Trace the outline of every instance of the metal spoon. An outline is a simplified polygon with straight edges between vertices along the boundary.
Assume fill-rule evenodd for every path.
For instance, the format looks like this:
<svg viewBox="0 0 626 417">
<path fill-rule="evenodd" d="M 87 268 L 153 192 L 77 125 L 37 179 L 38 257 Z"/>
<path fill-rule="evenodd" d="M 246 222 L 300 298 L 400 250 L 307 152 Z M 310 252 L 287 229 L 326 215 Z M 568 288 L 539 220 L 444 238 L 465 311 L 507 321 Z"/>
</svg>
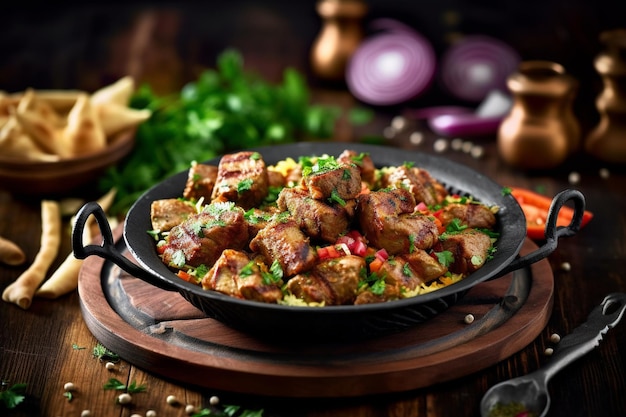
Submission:
<svg viewBox="0 0 626 417">
<path fill-rule="evenodd" d="M 492 409 L 498 404 L 504 405 L 516 403 L 522 404 L 525 409 L 538 417 L 546 417 L 551 402 L 547 386 L 549 379 L 563 368 L 592 350 L 598 345 L 604 334 L 618 323 L 626 310 L 626 293 L 614 293 L 607 296 L 599 306 L 595 307 L 589 315 L 586 322 L 579 326 L 570 334 L 564 337 L 557 346 L 548 365 L 530 374 L 499 383 L 490 388 L 483 397 L 480 405 L 481 417 L 488 417 Z"/>
</svg>

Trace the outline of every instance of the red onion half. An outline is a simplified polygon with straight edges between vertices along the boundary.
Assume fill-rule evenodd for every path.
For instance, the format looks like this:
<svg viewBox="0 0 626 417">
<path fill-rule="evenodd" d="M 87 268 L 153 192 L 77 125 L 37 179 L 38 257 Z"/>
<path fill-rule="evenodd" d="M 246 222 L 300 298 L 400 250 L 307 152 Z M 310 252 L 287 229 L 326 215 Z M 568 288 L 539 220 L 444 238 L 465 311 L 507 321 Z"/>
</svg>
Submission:
<svg viewBox="0 0 626 417">
<path fill-rule="evenodd" d="M 351 57 L 346 73 L 346 81 L 348 89 L 359 100 L 374 105 L 396 105 L 415 98 L 424 92 L 431 84 L 435 75 L 436 59 L 434 51 L 430 43 L 420 34 L 408 27 L 401 24 L 395 27 L 386 22 L 387 31 L 375 35 L 363 41 Z"/>
<path fill-rule="evenodd" d="M 441 61 L 440 79 L 445 89 L 454 96 L 463 100 L 477 102 L 485 98 L 488 93 L 495 89 L 506 90 L 506 80 L 508 76 L 517 70 L 520 61 L 520 57 L 515 50 L 505 43 L 495 38 L 479 35 L 465 37 L 449 48 L 444 54 Z"/>
</svg>

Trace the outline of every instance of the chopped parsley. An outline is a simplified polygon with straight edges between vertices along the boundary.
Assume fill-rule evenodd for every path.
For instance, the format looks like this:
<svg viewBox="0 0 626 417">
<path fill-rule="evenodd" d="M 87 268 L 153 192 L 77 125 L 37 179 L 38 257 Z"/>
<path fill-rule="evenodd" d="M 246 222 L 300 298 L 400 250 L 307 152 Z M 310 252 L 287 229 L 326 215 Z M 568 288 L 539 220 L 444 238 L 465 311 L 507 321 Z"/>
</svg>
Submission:
<svg viewBox="0 0 626 417">
<path fill-rule="evenodd" d="M 408 235 L 409 245 L 409 253 L 413 253 L 416 249 L 415 242 L 416 244 L 416 237 L 414 234 L 410 234 Z"/>
<path fill-rule="evenodd" d="M 442 251 L 440 252 L 435 252 L 435 254 L 440 264 L 441 264 L 447 267 L 454 263 L 454 257 L 451 251 Z"/>
<path fill-rule="evenodd" d="M 201 278 L 205 276 L 208 273 L 209 269 L 205 264 L 202 264 L 197 267 L 196 267 L 194 271 L 195 275 L 197 278 Z"/>
<path fill-rule="evenodd" d="M 225 202 L 215 202 L 205 206 L 203 210 L 208 213 L 216 217 L 218 217 L 222 214 L 226 212 L 232 211 L 235 207 L 235 203 L 231 201 L 227 201 Z"/>
<path fill-rule="evenodd" d="M 457 218 L 454 218 L 446 227 L 446 233 L 457 233 L 462 231 L 468 228 L 468 226 L 463 224 L 461 220 Z"/>
<path fill-rule="evenodd" d="M 250 261 L 240 270 L 238 275 L 243 278 L 251 276 L 255 271 L 254 266 L 255 268 L 256 263 L 254 261 Z"/>
<path fill-rule="evenodd" d="M 299 158 L 302 165 L 302 176 L 305 177 L 332 171 L 340 168 L 340 165 L 336 159 L 332 156 L 325 155 L 321 157 L 315 158 Z"/>
<path fill-rule="evenodd" d="M 363 163 L 364 158 L 369 155 L 369 154 L 370 153 L 362 152 L 358 155 L 353 156 L 350 158 L 356 165 L 361 166 Z"/>
<path fill-rule="evenodd" d="M 267 285 L 280 284 L 282 280 L 284 274 L 281 266 L 278 260 L 274 260 L 269 268 L 271 272 L 266 272 L 262 273 L 263 279 L 263 283 Z"/>
<path fill-rule="evenodd" d="M 251 190 L 252 186 L 254 182 L 252 178 L 248 178 L 241 180 L 237 185 L 237 192 L 240 193 Z"/>
<path fill-rule="evenodd" d="M 331 192 L 331 196 L 328 198 L 329 202 L 333 203 L 333 202 L 337 203 L 342 206 L 344 206 L 347 204 L 345 200 L 340 197 L 339 194 L 336 189 L 333 189 Z"/>
<path fill-rule="evenodd" d="M 249 223 L 253 225 L 255 225 L 259 223 L 269 221 L 271 217 L 271 215 L 267 213 L 256 211 L 254 208 L 249 210 L 244 213 L 244 219 Z"/>
<path fill-rule="evenodd" d="M 377 280 L 371 285 L 370 286 L 370 290 L 373 294 L 378 295 L 382 295 L 384 292 L 386 283 L 385 282 L 382 278 Z"/>
<path fill-rule="evenodd" d="M 366 272 L 361 275 L 364 275 L 363 279 L 360 281 L 358 286 L 359 288 L 368 287 L 371 292 L 376 295 L 382 295 L 384 292 L 386 284 L 383 276 L 382 276 L 375 272 L 371 272 L 368 276 Z"/>
</svg>

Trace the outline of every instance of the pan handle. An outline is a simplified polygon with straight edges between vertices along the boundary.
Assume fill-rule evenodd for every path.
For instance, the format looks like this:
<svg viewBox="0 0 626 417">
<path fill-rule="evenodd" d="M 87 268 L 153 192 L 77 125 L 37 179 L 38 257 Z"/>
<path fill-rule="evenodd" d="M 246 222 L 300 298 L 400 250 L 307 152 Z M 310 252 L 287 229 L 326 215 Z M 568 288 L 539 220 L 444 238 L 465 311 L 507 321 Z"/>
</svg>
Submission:
<svg viewBox="0 0 626 417">
<path fill-rule="evenodd" d="M 133 276 L 139 278 L 148 283 L 168 291 L 176 291 L 175 287 L 169 285 L 151 273 L 132 262 L 126 257 L 116 248 L 109 222 L 103 210 L 99 204 L 95 202 L 88 202 L 78 211 L 72 233 L 72 244 L 74 256 L 79 259 L 84 259 L 91 255 L 97 255 L 112 262 Z M 90 215 L 94 216 L 104 240 L 101 245 L 90 244 L 85 246 L 82 238 L 84 229 L 87 221 Z"/>
<path fill-rule="evenodd" d="M 584 196 L 580 191 L 572 189 L 566 189 L 557 194 L 554 198 L 549 209 L 544 233 L 546 242 L 535 251 L 516 259 L 512 262 L 502 271 L 493 277 L 496 278 L 505 275 L 510 272 L 526 267 L 547 257 L 557 248 L 558 239 L 562 237 L 569 237 L 574 235 L 580 230 L 585 208 L 585 200 Z M 559 212 L 565 203 L 570 200 L 574 203 L 574 213 L 570 224 L 566 226 L 557 226 L 557 220 Z"/>
</svg>

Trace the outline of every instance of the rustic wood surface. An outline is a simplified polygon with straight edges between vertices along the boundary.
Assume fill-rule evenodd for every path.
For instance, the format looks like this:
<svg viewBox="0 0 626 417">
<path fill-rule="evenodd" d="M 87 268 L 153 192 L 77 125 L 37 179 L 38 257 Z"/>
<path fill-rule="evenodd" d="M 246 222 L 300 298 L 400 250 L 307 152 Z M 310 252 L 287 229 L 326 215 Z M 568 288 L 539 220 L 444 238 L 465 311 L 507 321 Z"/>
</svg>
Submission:
<svg viewBox="0 0 626 417">
<path fill-rule="evenodd" d="M 154 409 L 159 417 L 187 416 L 184 405 L 191 404 L 201 408 L 209 407 L 212 396 L 218 396 L 223 404 L 235 404 L 251 410 L 264 410 L 263 417 L 477 417 L 481 396 L 495 383 L 534 371 L 551 359 L 543 351 L 556 345 L 549 338 L 554 333 L 565 335 L 585 320 L 589 312 L 610 292 L 626 292 L 626 165 L 610 166 L 581 153 L 573 156 L 559 168 L 543 172 L 522 172 L 504 165 L 498 157 L 494 135 L 470 139 L 484 148 L 483 158 L 474 158 L 467 153 L 448 149 L 443 155 L 489 176 L 501 184 L 541 190 L 551 196 L 566 188 L 576 188 L 586 196 L 587 208 L 595 214 L 593 220 L 575 236 L 562 240 L 547 260 L 553 272 L 553 304 L 546 326 L 519 350 L 472 373 L 401 392 L 344 398 L 304 399 L 261 396 L 208 388 L 198 379 L 198 384 L 182 382 L 132 364 L 134 358 L 120 361 L 112 371 L 91 354 L 98 341 L 88 327 L 77 290 L 57 300 L 36 299 L 28 310 L 0 301 L 0 389 L 14 383 L 27 383 L 25 401 L 13 410 L 0 409 L 1 416 L 32 417 L 80 416 L 83 410 L 91 410 L 94 417 L 144 415 Z M 306 51 L 311 38 L 303 38 L 296 20 L 285 20 L 283 25 L 267 24 L 261 37 L 256 31 L 257 14 L 242 14 L 238 30 L 213 36 L 211 29 L 221 30 L 229 24 L 214 24 L 223 17 L 218 14 L 196 14 L 198 26 L 211 35 L 206 38 L 198 36 L 182 39 L 191 44 L 184 55 L 176 54 L 175 32 L 185 29 L 174 13 L 147 13 L 137 22 L 137 28 L 152 28 L 156 18 L 163 29 L 143 46 L 136 41 L 147 38 L 140 30 L 126 30 L 115 9 L 105 8 L 112 16 L 92 22 L 116 21 L 121 28 L 106 39 L 97 38 L 91 24 L 78 25 L 88 31 L 91 48 L 70 48 L 71 55 L 54 48 L 45 27 L 62 21 L 42 13 L 41 24 L 29 26 L 29 32 L 45 46 L 45 55 L 33 55 L 27 47 L 14 48 L 29 63 L 37 56 L 43 72 L 55 80 L 41 79 L 37 88 L 80 88 L 93 90 L 127 72 L 151 83 L 159 92 L 180 88 L 182 81 L 193 77 L 201 67 L 214 63 L 214 53 L 226 46 L 236 46 L 246 53 L 247 63 L 278 79 L 285 64 L 298 63 L 297 68 L 307 70 Z M 606 334 L 600 346 L 556 375 L 549 385 L 553 404 L 548 417 L 623 417 L 626 412 L 626 323 L 622 322 Z M 583 123 L 583 136 L 596 120 L 594 101 L 600 85 L 591 67 L 591 58 L 595 55 L 590 36 L 564 36 L 561 29 L 553 31 L 568 48 L 545 40 L 545 31 L 538 31 L 534 21 L 530 32 L 518 32 L 532 59 L 538 56 L 533 49 L 544 44 L 572 58 L 562 62 L 562 55 L 547 54 L 546 58 L 588 69 L 580 73 L 582 93 L 577 116 Z M 40 201 L 36 198 L 25 199 L 0 190 L 0 235 L 20 244 L 31 263 L 39 249 L 40 223 Z M 375 121 L 355 129 L 343 118 L 337 126 L 335 140 L 347 142 L 369 136 L 379 137 L 401 109 L 377 109 Z M 412 122 L 404 131 L 386 142 L 390 146 L 432 153 L 436 138 L 422 123 Z M 23 61 L 8 59 L 3 61 L 3 89 L 22 89 L 33 85 Z M 116 405 L 116 393 L 102 388 L 111 377 L 126 383 L 146 384 L 146 392 L 134 394 L 131 405 Z M 318 86 L 313 95 L 316 102 L 351 107 L 356 101 L 341 88 Z M 0 266 L 0 291 L 7 287 L 26 267 Z M 69 222 L 66 218 L 61 250 L 53 266 L 58 266 L 71 250 Z M 82 9 L 75 13 L 59 12 L 71 20 L 57 24 L 74 42 L 77 33 L 64 29 L 75 24 L 71 19 L 84 18 Z M 572 20 L 558 15 L 559 22 L 578 27 L 595 22 L 584 13 Z M 410 144 L 409 134 L 416 130 L 424 133 L 424 141 L 420 146 Z M 71 381 L 76 387 L 71 402 L 64 395 L 64 384 Z M 414 107 L 448 103 L 436 95 L 434 102 L 418 101 Z M 75 196 L 93 200 L 93 187 L 88 187 Z M 167 405 L 166 396 L 174 395 L 181 401 L 178 406 Z M 572 185 L 567 178 L 572 171 L 580 174 L 580 181 Z M 609 176 L 600 175 L 600 169 L 608 169 Z M 24 37 L 21 24 L 14 25 Z M 618 18 L 624 14 L 606 12 Z M 506 33 L 518 33 L 507 26 Z M 12 45 L 18 38 L 7 37 Z M 264 36 L 277 31 L 279 36 Z M 439 18 L 425 17 L 439 23 Z"/>
<path fill-rule="evenodd" d="M 544 173 L 525 173 L 510 169 L 498 161 L 494 140 L 482 139 L 486 152 L 484 158 L 476 159 L 461 152 L 448 150 L 446 156 L 486 174 L 503 184 L 532 188 L 541 187 L 550 196 L 565 188 L 577 188 L 585 195 L 588 209 L 594 213 L 594 219 L 573 237 L 561 239 L 555 252 L 547 260 L 554 274 L 554 304 L 545 328 L 519 351 L 500 361 L 468 375 L 404 392 L 362 396 L 350 398 L 313 399 L 280 398 L 243 394 L 180 382 L 143 369 L 123 360 L 111 371 L 91 354 L 98 341 L 90 331 L 81 312 L 78 291 L 56 300 L 36 299 L 27 311 L 6 302 L 0 303 L 0 377 L 4 382 L 28 384 L 25 402 L 10 412 L 10 416 L 76 416 L 88 408 L 97 416 L 129 416 L 134 413 L 144 415 L 148 409 L 156 410 L 159 416 L 184 416 L 185 408 L 166 405 L 166 397 L 173 394 L 185 404 L 208 407 L 211 396 L 218 396 L 223 403 L 240 405 L 249 409 L 264 409 L 264 416 L 302 416 L 311 417 L 334 416 L 477 416 L 480 398 L 490 386 L 502 380 L 533 371 L 550 359 L 544 352 L 546 348 L 556 346 L 549 340 L 552 333 L 564 335 L 583 322 L 591 309 L 609 293 L 626 291 L 626 280 L 623 272 L 626 256 L 626 177 L 623 167 L 607 165 L 580 157 L 574 157 L 559 169 Z M 626 388 L 626 325 L 622 322 L 606 335 L 599 347 L 555 376 L 550 385 L 553 403 L 549 416 L 622 416 L 626 409 L 626 398 L 622 394 Z M 31 262 L 39 247 L 39 201 L 22 199 L 7 193 L 0 193 L 0 235 L 12 239 L 22 247 Z M 147 385 L 146 392 L 135 394 L 131 406 L 116 405 L 116 393 L 103 389 L 104 382 L 113 377 L 127 383 L 135 382 Z M 5 287 L 25 268 L 1 265 L 0 270 L 1 289 Z M 427 137 L 425 144 L 418 148 L 411 146 L 402 136 L 390 141 L 389 145 L 431 152 L 434 137 Z M 69 226 L 66 222 L 57 266 L 70 251 Z M 71 402 L 64 396 L 63 385 L 71 380 L 77 388 Z M 381 114 L 379 124 L 369 128 L 379 132 L 390 119 L 389 115 Z M 573 171 L 581 173 L 581 181 L 576 184 L 568 183 L 568 174 Z M 608 178 L 598 175 L 601 168 L 609 168 Z M 561 267 L 564 262 L 571 264 L 569 271 Z"/>
</svg>

